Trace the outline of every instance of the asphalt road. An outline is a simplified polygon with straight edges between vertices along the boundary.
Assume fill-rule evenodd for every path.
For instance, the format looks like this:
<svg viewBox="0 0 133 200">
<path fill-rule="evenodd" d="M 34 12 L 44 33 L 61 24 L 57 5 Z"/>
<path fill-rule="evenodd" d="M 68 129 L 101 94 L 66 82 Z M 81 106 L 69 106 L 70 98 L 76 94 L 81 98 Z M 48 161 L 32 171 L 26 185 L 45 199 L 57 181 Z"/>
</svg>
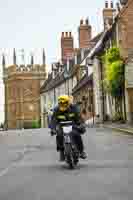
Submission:
<svg viewBox="0 0 133 200">
<path fill-rule="evenodd" d="M 58 155 L 55 149 L 55 137 L 49 136 L 47 129 L 34 130 L 12 131 L 0 133 L 0 200 L 132 200 L 133 198 L 133 136 L 124 135 L 107 129 L 98 128 L 100 129 L 93 128 L 95 129 L 89 129 L 83 138 L 88 156 L 87 160 L 81 160 L 79 166 L 74 170 L 69 170 L 66 164 L 58 162 Z"/>
</svg>

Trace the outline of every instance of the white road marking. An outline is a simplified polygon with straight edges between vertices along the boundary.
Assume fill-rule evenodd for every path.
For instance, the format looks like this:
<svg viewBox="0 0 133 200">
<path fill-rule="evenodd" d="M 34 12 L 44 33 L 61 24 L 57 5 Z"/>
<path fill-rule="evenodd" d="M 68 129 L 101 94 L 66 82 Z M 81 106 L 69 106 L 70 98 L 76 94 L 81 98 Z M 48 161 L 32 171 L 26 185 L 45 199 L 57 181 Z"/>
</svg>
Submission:
<svg viewBox="0 0 133 200">
<path fill-rule="evenodd" d="M 11 165 L 0 172 L 0 177 L 1 177 L 7 174 L 9 170 L 13 167 L 13 164 L 11 164 Z"/>
<path fill-rule="evenodd" d="M 8 167 L 0 171 L 0 177 L 1 177 L 7 174 L 9 171 L 11 169 L 16 166 L 14 165 L 19 161 L 13 161 Z M 27 150 L 27 148 L 23 148 L 25 149 L 21 152 L 18 152 L 22 154 L 22 158 Z M 21 161 L 20 159 L 19 163 Z"/>
</svg>

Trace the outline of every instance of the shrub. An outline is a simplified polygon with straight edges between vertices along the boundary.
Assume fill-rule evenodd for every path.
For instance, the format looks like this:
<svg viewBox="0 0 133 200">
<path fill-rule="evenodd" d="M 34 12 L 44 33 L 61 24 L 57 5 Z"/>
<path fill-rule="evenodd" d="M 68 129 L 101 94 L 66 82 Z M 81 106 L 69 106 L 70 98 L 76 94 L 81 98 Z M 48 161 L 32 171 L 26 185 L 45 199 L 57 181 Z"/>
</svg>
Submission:
<svg viewBox="0 0 133 200">
<path fill-rule="evenodd" d="M 32 126 L 33 130 L 35 128 L 40 128 L 40 121 L 34 121 L 36 120 L 32 121 Z"/>
</svg>

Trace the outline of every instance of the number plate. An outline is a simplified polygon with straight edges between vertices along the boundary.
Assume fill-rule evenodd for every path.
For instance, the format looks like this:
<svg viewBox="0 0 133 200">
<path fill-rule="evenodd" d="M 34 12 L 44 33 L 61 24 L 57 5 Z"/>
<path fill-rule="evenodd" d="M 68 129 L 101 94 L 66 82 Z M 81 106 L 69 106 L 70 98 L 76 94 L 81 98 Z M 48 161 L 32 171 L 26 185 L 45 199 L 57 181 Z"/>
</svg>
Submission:
<svg viewBox="0 0 133 200">
<path fill-rule="evenodd" d="M 64 136 L 64 142 L 67 143 L 71 143 L 71 141 L 69 136 Z"/>
<path fill-rule="evenodd" d="M 64 126 L 63 128 L 63 132 L 67 134 L 72 132 L 72 126 Z"/>
</svg>

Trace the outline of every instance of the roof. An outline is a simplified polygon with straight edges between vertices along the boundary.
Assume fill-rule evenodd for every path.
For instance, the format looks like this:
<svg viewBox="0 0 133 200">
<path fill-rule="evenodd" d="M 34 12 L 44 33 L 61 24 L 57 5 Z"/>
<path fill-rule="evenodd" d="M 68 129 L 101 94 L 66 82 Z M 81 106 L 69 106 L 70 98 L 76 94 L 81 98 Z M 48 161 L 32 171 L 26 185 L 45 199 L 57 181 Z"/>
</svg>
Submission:
<svg viewBox="0 0 133 200">
<path fill-rule="evenodd" d="M 71 60 L 70 62 L 70 66 L 69 71 L 70 75 L 69 77 L 65 76 L 65 74 L 67 67 L 65 63 L 63 67 L 64 69 L 64 70 L 56 75 L 54 79 L 53 79 L 52 75 L 52 71 L 50 74 L 47 80 L 45 81 L 40 90 L 40 93 L 43 93 L 53 89 L 54 88 L 55 88 L 66 80 L 71 77 L 75 74 L 75 72 L 73 68 L 74 62 L 74 60 Z"/>
<path fill-rule="evenodd" d="M 96 45 L 94 47 L 87 57 L 92 58 L 104 48 L 105 41 L 109 38 L 112 33 L 113 29 L 116 25 L 117 21 L 123 14 L 130 5 L 132 2 L 133 4 L 133 0 L 128 0 L 127 4 L 124 6 L 123 7 L 121 10 L 116 16 L 114 20 L 114 22 L 111 27 L 107 30 L 106 30 L 103 32 L 102 33 L 97 41 Z"/>
<path fill-rule="evenodd" d="M 93 83 L 92 79 L 93 81 L 93 74 L 89 75 L 91 76 L 86 75 L 83 77 L 73 89 L 73 94 L 80 90 L 81 89 L 87 84 L 88 84 L 92 85 Z"/>
<path fill-rule="evenodd" d="M 40 93 L 46 92 L 50 90 L 51 90 L 56 87 L 62 83 L 67 79 L 68 79 L 68 77 L 66 77 L 64 76 L 67 68 L 67 66 L 65 63 L 63 67 L 64 71 L 62 73 L 58 73 L 56 77 L 53 80 L 52 75 L 52 71 L 51 73 L 46 81 L 45 81 L 40 90 Z M 69 74 L 70 74 L 69 78 L 71 77 L 76 73 L 76 66 L 81 64 L 82 60 L 82 55 L 81 57 L 82 51 L 82 49 L 78 49 L 80 50 L 77 50 L 77 65 L 75 65 L 74 58 L 71 60 L 70 61 Z M 91 46 L 91 48 L 85 49 L 84 50 L 84 57 L 86 58 L 90 51 L 99 39 L 101 36 L 103 32 L 100 33 L 93 38 L 92 39 L 90 42 Z"/>
<path fill-rule="evenodd" d="M 97 43 L 103 33 L 104 32 L 101 32 L 98 34 L 93 38 L 92 38 L 91 42 L 93 42 Z"/>
<path fill-rule="evenodd" d="M 86 59 L 89 58 L 91 59 L 96 55 L 100 53 L 101 53 L 102 49 L 103 50 L 105 42 L 109 37 L 112 31 L 112 26 L 107 30 L 106 30 L 100 34 L 98 38 L 97 37 L 97 42 L 88 54 L 84 59 L 81 64 L 82 65 L 84 65 Z"/>
</svg>

